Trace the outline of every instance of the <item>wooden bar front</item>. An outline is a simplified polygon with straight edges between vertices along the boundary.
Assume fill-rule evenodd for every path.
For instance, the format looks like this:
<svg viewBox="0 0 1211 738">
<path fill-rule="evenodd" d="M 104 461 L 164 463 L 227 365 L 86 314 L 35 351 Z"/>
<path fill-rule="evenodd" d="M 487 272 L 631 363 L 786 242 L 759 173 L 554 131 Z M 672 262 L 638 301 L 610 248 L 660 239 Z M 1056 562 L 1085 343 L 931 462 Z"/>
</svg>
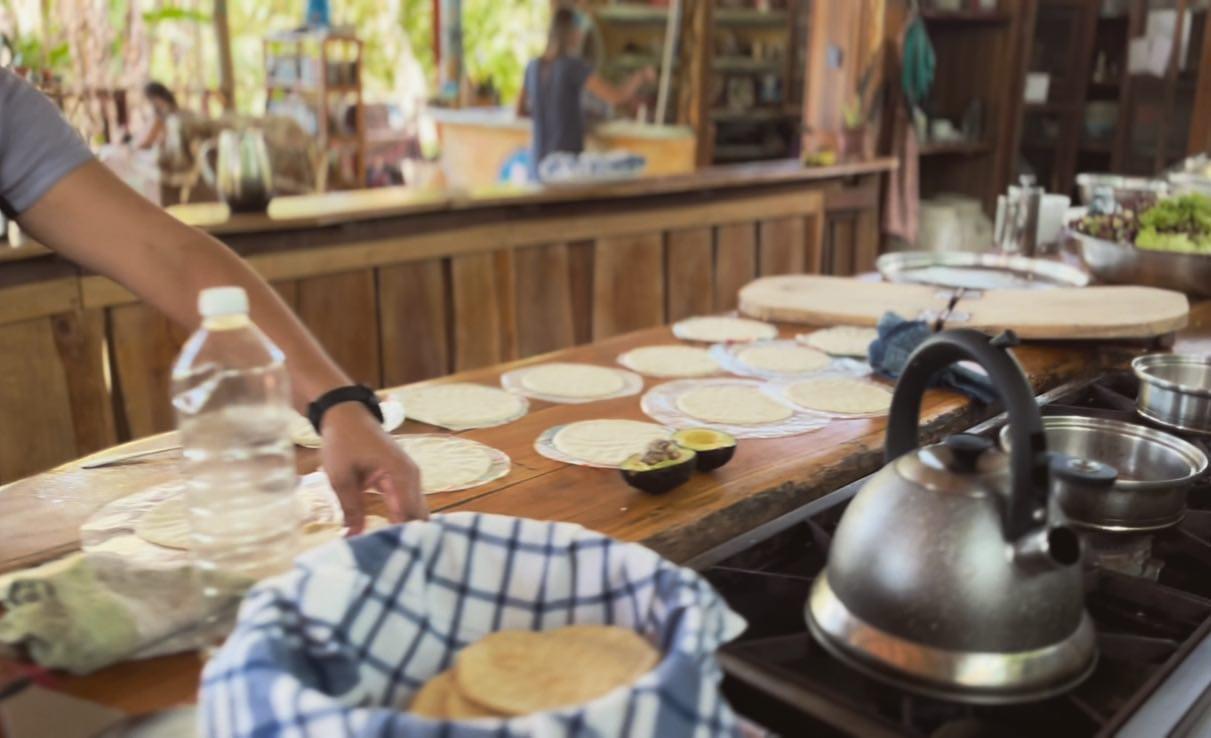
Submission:
<svg viewBox="0 0 1211 738">
<path fill-rule="evenodd" d="M 705 169 L 692 175 L 647 179 L 601 187 L 494 189 L 472 192 L 417 193 L 391 189 L 276 200 L 267 215 L 231 215 L 220 205 L 185 206 L 173 212 L 183 220 L 211 232 L 241 254 L 273 284 L 354 380 L 378 387 L 403 384 L 526 357 L 673 321 L 687 315 L 733 309 L 737 289 L 754 276 L 804 271 L 846 274 L 871 269 L 878 252 L 879 176 L 895 164 L 880 160 L 811 170 L 793 162 Z M 185 333 L 107 278 L 87 274 L 37 247 L 0 254 L 0 419 L 0 484 L 121 441 L 165 431 L 173 425 L 168 389 L 171 365 Z"/>
</svg>

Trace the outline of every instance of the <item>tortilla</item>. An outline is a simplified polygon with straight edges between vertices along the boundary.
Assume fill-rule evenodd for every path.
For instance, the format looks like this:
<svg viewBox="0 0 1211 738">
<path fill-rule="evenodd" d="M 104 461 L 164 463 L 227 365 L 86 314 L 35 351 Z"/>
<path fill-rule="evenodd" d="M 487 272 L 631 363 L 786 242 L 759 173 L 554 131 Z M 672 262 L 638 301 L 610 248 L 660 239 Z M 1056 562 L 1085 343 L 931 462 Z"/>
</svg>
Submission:
<svg viewBox="0 0 1211 738">
<path fill-rule="evenodd" d="M 299 550 L 305 551 L 344 537 L 348 529 L 343 522 L 312 522 L 304 525 L 301 532 Z M 391 524 L 387 519 L 376 515 L 366 515 L 364 519 L 363 533 L 368 533 Z"/>
<path fill-rule="evenodd" d="M 453 671 L 447 670 L 428 680 L 418 691 L 409 707 L 409 711 L 422 717 L 438 720 L 448 719 L 450 717 L 446 710 L 448 696 L 454 687 Z"/>
<path fill-rule="evenodd" d="M 831 362 L 827 354 L 820 351 L 786 342 L 779 342 L 774 344 L 750 346 L 737 352 L 736 357 L 740 362 L 755 369 L 778 373 L 799 373 L 815 371 L 827 367 Z"/>
<path fill-rule="evenodd" d="M 634 682 L 657 664 L 660 655 L 643 637 L 629 629 L 614 626 L 576 625 L 541 633 L 511 630 L 492 633 L 462 651 L 457 657 L 454 678 L 459 692 L 473 702 L 507 715 L 523 715 L 586 702 Z"/>
<path fill-rule="evenodd" d="M 818 377 L 801 381 L 789 386 L 786 391 L 788 397 L 797 404 L 808 409 L 841 414 L 867 414 L 885 412 L 889 410 L 892 399 L 892 392 L 880 385 L 867 381 L 846 377 Z"/>
<path fill-rule="evenodd" d="M 867 358 L 869 346 L 878 336 L 877 330 L 873 328 L 850 326 L 838 326 L 816 331 L 809 334 L 802 334 L 797 337 L 797 341 L 835 356 L 842 356 Z"/>
<path fill-rule="evenodd" d="M 162 547 L 186 550 L 190 549 L 190 528 L 184 494 L 179 494 L 155 504 L 135 521 L 134 533 L 143 540 Z M 346 529 L 343 523 L 324 520 L 320 517 L 324 512 L 321 508 L 327 504 L 314 496 L 301 495 L 303 502 L 312 508 L 304 516 L 300 531 L 299 551 L 307 550 L 344 536 Z M 367 532 L 388 525 L 389 521 L 381 516 L 367 515 L 363 530 Z"/>
<path fill-rule="evenodd" d="M 615 419 L 577 421 L 565 426 L 552 436 L 551 443 L 560 453 L 587 463 L 608 466 L 617 466 L 633 454 L 642 453 L 653 440 L 671 438 L 672 432 L 663 426 L 645 422 Z"/>
<path fill-rule="evenodd" d="M 502 424 L 524 415 L 527 409 L 527 403 L 523 398 L 499 388 L 470 383 L 453 383 L 403 389 L 398 395 L 409 417 L 420 422 L 456 430 L 490 427 Z"/>
<path fill-rule="evenodd" d="M 484 706 L 471 699 L 458 688 L 456 670 L 451 669 L 450 685 L 445 695 L 445 713 L 447 718 L 451 720 L 460 720 L 487 717 L 508 717 L 508 715 L 499 711 Z"/>
<path fill-rule="evenodd" d="M 179 494 L 158 503 L 140 516 L 135 522 L 134 531 L 138 537 L 148 542 L 162 547 L 188 550 L 190 546 L 190 530 L 184 494 Z"/>
<path fill-rule="evenodd" d="M 482 482 L 492 467 L 493 457 L 489 448 L 473 441 L 452 436 L 406 435 L 395 439 L 420 470 L 422 492 L 428 494 L 467 488 Z"/>
<path fill-rule="evenodd" d="M 625 385 L 624 377 L 615 369 L 586 364 L 564 363 L 552 363 L 533 367 L 520 376 L 520 384 L 525 390 L 540 395 L 569 398 L 578 400 L 609 397 L 623 389 Z"/>
<path fill-rule="evenodd" d="M 732 342 L 743 342 L 775 338 L 779 332 L 775 326 L 754 320 L 732 317 L 695 317 L 680 321 L 673 326 L 674 335 L 681 339 L 711 343 Z"/>
<path fill-rule="evenodd" d="M 618 360 L 625 367 L 639 373 L 656 377 L 693 377 L 717 374 L 721 369 L 719 365 L 706 349 L 676 344 L 639 347 L 621 355 Z"/>
<path fill-rule="evenodd" d="M 767 396 L 754 386 L 729 385 L 705 385 L 687 391 L 677 397 L 676 406 L 682 412 L 701 421 L 731 425 L 758 425 L 783 421 L 793 416 L 793 410 Z"/>
</svg>

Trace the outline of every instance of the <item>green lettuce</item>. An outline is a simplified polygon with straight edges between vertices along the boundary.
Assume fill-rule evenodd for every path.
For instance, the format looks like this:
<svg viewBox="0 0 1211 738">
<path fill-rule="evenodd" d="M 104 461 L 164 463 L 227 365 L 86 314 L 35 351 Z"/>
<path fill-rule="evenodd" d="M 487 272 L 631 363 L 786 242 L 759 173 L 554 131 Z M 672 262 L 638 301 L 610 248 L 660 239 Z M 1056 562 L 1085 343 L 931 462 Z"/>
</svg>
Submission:
<svg viewBox="0 0 1211 738">
<path fill-rule="evenodd" d="M 1140 216 L 1140 229 L 1134 244 L 1139 248 L 1187 253 L 1211 254 L 1211 198 L 1200 194 L 1190 194 L 1179 197 L 1163 199 Z"/>
</svg>

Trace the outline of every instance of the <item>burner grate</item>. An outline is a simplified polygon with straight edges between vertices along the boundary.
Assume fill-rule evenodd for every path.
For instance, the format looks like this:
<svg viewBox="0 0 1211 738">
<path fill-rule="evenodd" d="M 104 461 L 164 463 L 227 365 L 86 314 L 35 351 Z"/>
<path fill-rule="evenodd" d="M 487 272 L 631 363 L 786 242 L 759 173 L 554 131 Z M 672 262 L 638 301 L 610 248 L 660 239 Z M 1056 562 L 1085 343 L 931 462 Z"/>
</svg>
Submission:
<svg viewBox="0 0 1211 738">
<path fill-rule="evenodd" d="M 739 712 L 781 735 L 964 738 L 1034 735 L 1097 736 L 1113 734 L 1211 629 L 1211 482 L 1204 478 L 1190 492 L 1187 515 L 1180 525 L 1154 533 L 1106 539 L 1100 562 L 1126 562 L 1121 566 L 1098 565 L 1086 572 L 1087 606 L 1098 628 L 1100 662 L 1090 678 L 1068 694 L 1040 702 L 1009 706 L 974 706 L 914 695 L 853 670 L 830 655 L 806 633 L 803 612 L 811 582 L 824 566 L 831 537 L 850 495 L 836 492 L 836 504 L 703 572 L 737 611 L 748 619 L 751 630 L 719 653 L 727 676 L 723 689 Z M 1042 408 L 1045 415 L 1076 414 L 1140 423 L 1133 400 L 1139 384 L 1130 373 L 1113 373 Z M 1205 449 L 1209 447 L 1204 439 L 1187 438 Z"/>
</svg>

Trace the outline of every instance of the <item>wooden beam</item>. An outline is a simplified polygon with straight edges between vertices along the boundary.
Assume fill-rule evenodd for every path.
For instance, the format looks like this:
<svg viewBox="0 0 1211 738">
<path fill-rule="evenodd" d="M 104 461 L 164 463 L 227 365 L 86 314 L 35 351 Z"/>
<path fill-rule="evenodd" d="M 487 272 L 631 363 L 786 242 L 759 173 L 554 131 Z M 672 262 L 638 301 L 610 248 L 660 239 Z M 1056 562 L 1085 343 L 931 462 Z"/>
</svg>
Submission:
<svg viewBox="0 0 1211 738">
<path fill-rule="evenodd" d="M 235 111 L 235 87 L 227 4 L 227 0 L 214 0 L 212 16 L 215 30 L 219 67 L 219 87 L 223 95 L 223 104 L 226 111 Z"/>
<path fill-rule="evenodd" d="M 1211 23 L 1205 21 L 1201 59 L 1197 73 L 1195 99 L 1193 105 L 1187 152 L 1190 156 L 1205 152 L 1211 152 Z"/>
<path fill-rule="evenodd" d="M 45 317 L 77 310 L 80 306 L 79 285 L 74 277 L 26 283 L 0 288 L 0 324 L 14 323 L 40 317 Z"/>
<path fill-rule="evenodd" d="M 684 85 L 681 95 L 681 120 L 693 129 L 696 139 L 696 164 L 700 167 L 708 166 L 714 159 L 714 127 L 710 117 L 713 49 L 713 12 L 714 0 L 686 0 L 689 4 L 683 14 L 684 41 L 680 57 L 687 71 L 684 76 Z"/>
</svg>

